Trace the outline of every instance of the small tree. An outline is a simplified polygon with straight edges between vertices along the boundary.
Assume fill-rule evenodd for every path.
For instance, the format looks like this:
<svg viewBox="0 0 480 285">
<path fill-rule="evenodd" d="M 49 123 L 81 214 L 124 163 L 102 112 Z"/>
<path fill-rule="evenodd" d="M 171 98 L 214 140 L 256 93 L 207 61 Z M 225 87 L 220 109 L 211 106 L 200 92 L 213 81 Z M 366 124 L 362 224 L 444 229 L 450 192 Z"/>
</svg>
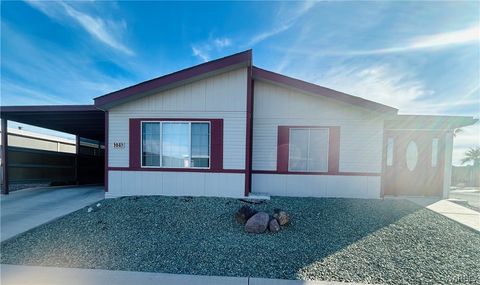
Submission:
<svg viewBox="0 0 480 285">
<path fill-rule="evenodd" d="M 473 166 L 476 167 L 480 166 L 480 147 L 472 147 L 467 151 L 465 152 L 465 156 L 461 161 L 462 164 L 465 164 L 469 162 L 473 162 Z"/>
<path fill-rule="evenodd" d="M 455 129 L 453 132 L 453 136 L 456 137 L 463 132 L 463 129 L 459 128 Z"/>
</svg>

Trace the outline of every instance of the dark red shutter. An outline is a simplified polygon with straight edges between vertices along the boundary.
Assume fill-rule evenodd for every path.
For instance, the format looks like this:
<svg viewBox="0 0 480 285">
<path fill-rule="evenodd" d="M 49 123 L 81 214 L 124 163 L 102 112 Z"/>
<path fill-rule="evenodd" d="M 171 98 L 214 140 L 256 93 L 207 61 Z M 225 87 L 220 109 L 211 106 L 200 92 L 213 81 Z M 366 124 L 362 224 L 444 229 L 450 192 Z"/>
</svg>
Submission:
<svg viewBox="0 0 480 285">
<path fill-rule="evenodd" d="M 277 172 L 287 172 L 288 170 L 288 165 L 289 143 L 289 127 L 285 126 L 278 126 L 277 152 Z"/>
<path fill-rule="evenodd" d="M 223 127 L 224 129 L 223 123 L 223 119 L 212 119 L 211 122 L 211 171 L 219 171 L 223 169 Z"/>
<path fill-rule="evenodd" d="M 129 124 L 129 165 L 131 169 L 136 169 L 140 168 L 140 161 L 141 155 L 140 151 L 141 147 L 140 148 L 141 142 L 141 129 L 140 125 L 141 121 L 138 119 L 130 119 Z"/>
</svg>

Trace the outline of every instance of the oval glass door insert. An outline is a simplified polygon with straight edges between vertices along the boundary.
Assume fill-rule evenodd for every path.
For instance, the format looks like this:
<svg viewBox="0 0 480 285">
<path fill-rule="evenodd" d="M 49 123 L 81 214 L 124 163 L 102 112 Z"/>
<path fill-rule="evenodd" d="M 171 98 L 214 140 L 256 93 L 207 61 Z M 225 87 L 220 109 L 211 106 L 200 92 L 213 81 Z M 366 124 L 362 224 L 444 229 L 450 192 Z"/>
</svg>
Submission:
<svg viewBox="0 0 480 285">
<path fill-rule="evenodd" d="M 406 160 L 407 168 L 411 171 L 413 171 L 415 168 L 417 164 L 418 158 L 418 149 L 417 145 L 414 141 L 410 141 L 407 147 L 406 154 Z"/>
</svg>

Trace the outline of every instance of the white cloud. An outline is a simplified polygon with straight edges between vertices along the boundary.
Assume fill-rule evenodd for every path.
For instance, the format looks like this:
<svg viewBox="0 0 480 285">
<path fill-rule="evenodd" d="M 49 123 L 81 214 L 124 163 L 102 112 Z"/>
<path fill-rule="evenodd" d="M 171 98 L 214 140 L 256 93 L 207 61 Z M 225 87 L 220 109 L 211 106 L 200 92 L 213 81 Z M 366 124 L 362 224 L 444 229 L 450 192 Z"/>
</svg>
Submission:
<svg viewBox="0 0 480 285">
<path fill-rule="evenodd" d="M 277 15 L 277 19 L 273 21 L 275 26 L 270 30 L 264 31 L 255 35 L 249 40 L 245 46 L 249 48 L 267 39 L 284 32 L 288 30 L 293 27 L 296 21 L 312 9 L 317 3 L 316 1 L 305 1 L 295 10 L 292 13 L 290 9 L 280 11 Z"/>
<path fill-rule="evenodd" d="M 306 54 L 314 54 L 318 56 L 362 56 L 412 52 L 422 50 L 428 50 L 448 48 L 452 46 L 476 43 L 480 42 L 480 25 L 475 25 L 461 30 L 454 31 L 415 37 L 410 39 L 404 40 L 402 44 L 398 46 L 385 48 L 365 50 L 323 50 L 314 52 L 307 50 L 297 50 L 292 52 Z"/>
<path fill-rule="evenodd" d="M 197 46 L 193 46 L 191 47 L 192 49 L 193 55 L 200 58 L 203 62 L 205 62 L 209 61 L 209 57 L 208 52 L 203 49 Z"/>
<path fill-rule="evenodd" d="M 411 42 L 406 48 L 415 49 L 436 47 L 452 45 L 468 43 L 478 41 L 480 40 L 480 26 L 476 25 L 462 30 L 461 30 L 420 37 L 414 38 Z"/>
<path fill-rule="evenodd" d="M 70 5 L 62 1 L 47 2 L 37 1 L 32 1 L 28 0 L 27 3 L 53 19 L 58 20 L 56 21 L 72 20 L 81 27 L 93 37 L 102 43 L 107 45 L 128 55 L 134 55 L 134 52 L 123 44 L 118 38 L 118 34 L 126 29 L 126 22 L 122 20 L 117 22 L 105 20 L 100 17 L 96 17 L 80 11 L 74 8 Z"/>
<path fill-rule="evenodd" d="M 5 72 L 1 78 L 1 105 L 31 104 L 35 105 L 50 104 L 80 104 L 91 103 L 92 98 L 110 92 L 114 91 L 131 84 L 134 78 L 125 78 L 118 76 L 110 76 L 98 70 L 93 62 L 89 60 L 87 55 L 78 50 L 67 51 L 43 39 L 32 39 L 22 35 L 2 22 L 1 28 L 3 35 L 9 39 L 5 46 L 2 46 L 2 68 Z"/>
<path fill-rule="evenodd" d="M 224 37 L 222 38 L 218 38 L 210 39 L 205 42 L 197 44 L 192 44 L 191 47 L 193 55 L 205 62 L 210 60 L 210 53 L 214 52 L 218 52 L 232 45 L 232 40 L 229 38 Z"/>
<path fill-rule="evenodd" d="M 60 104 L 73 104 L 72 100 L 70 100 L 64 96 L 53 94 L 49 92 L 45 92 L 40 89 L 30 88 L 18 82 L 4 78 L 2 78 L 1 83 L 2 84 L 1 91 L 3 95 L 1 101 L 2 105 L 10 105 L 13 103 L 16 105 L 27 105 Z M 9 102 L 11 98 L 15 98 L 15 102 Z"/>
<path fill-rule="evenodd" d="M 231 39 L 227 38 L 215 38 L 213 42 L 216 47 L 218 48 L 222 48 L 230 46 L 232 43 Z"/>
<path fill-rule="evenodd" d="M 331 69 L 320 78 L 314 78 L 314 80 L 321 85 L 340 91 L 398 108 L 402 109 L 407 107 L 411 110 L 411 103 L 424 96 L 432 94 L 433 91 L 427 89 L 421 81 L 409 79 L 409 73 L 395 70 L 387 64 L 381 64 L 379 65 L 372 65 L 367 67 L 355 66 L 340 66 Z M 418 107 L 423 109 L 423 105 Z"/>
<path fill-rule="evenodd" d="M 250 39 L 246 45 L 246 46 L 251 47 L 262 41 L 263 41 L 271 37 L 281 33 L 289 29 L 293 26 L 293 23 L 286 23 L 277 28 L 275 28 L 271 30 L 263 32 L 254 36 Z"/>
</svg>

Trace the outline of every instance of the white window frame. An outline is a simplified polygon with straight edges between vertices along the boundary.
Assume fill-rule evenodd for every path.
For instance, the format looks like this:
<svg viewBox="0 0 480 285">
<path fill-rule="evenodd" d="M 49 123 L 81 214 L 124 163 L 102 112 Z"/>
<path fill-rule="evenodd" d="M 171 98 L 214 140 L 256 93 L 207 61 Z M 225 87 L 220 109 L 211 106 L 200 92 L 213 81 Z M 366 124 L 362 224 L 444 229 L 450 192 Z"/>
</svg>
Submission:
<svg viewBox="0 0 480 285">
<path fill-rule="evenodd" d="M 212 134 L 211 121 L 167 121 L 147 120 L 143 121 L 143 119 L 140 123 L 140 164 L 141 168 L 152 168 L 175 169 L 203 169 L 207 170 L 211 169 L 212 162 L 211 159 L 211 140 Z M 189 150 L 190 148 L 189 157 L 190 161 L 189 163 L 190 167 L 175 167 L 163 166 L 163 123 L 188 123 L 189 127 Z M 208 159 L 209 157 L 209 167 L 191 167 L 192 161 L 192 155 L 191 142 L 192 136 L 191 132 L 192 128 L 192 123 L 207 123 L 209 126 L 209 140 L 208 144 L 209 154 Z M 145 123 L 160 123 L 160 166 L 143 166 L 143 124 Z M 195 158 L 206 158 L 208 157 L 203 157 L 195 156 Z"/>
<path fill-rule="evenodd" d="M 330 133 L 330 128 L 318 127 L 292 127 L 294 128 L 289 128 L 289 134 L 288 155 L 288 171 L 291 172 L 308 172 L 317 173 L 315 172 L 322 173 L 328 173 L 329 169 L 329 157 L 330 149 L 329 151 Z M 327 166 L 325 171 L 311 170 L 309 170 L 309 162 L 310 160 L 308 156 L 310 152 L 310 138 L 311 130 L 319 130 L 319 129 L 323 130 L 327 130 L 327 152 L 326 150 L 327 155 L 326 160 L 327 158 Z M 306 170 L 293 170 L 292 171 L 290 162 L 291 152 L 290 154 L 291 149 L 290 145 L 291 139 L 291 134 L 292 130 L 308 130 L 307 152 L 307 162 Z"/>
</svg>

